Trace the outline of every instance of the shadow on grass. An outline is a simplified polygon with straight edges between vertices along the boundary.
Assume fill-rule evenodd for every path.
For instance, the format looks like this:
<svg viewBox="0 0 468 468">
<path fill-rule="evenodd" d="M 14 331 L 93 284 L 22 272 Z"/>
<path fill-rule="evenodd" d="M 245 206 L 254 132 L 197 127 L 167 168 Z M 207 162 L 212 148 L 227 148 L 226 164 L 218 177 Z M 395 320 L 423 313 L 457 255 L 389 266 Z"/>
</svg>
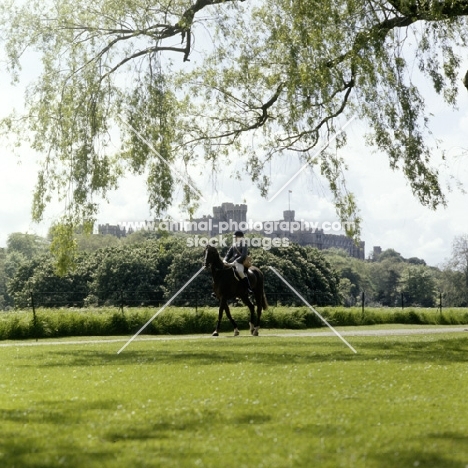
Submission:
<svg viewBox="0 0 468 468">
<path fill-rule="evenodd" d="M 241 425 L 259 425 L 271 423 L 272 416 L 265 414 L 261 411 L 237 414 L 229 417 L 214 410 L 198 408 L 175 414 L 154 414 L 156 420 L 147 420 L 129 421 L 125 416 L 116 421 L 92 423 L 92 415 L 86 410 L 101 409 L 116 409 L 118 402 L 111 399 L 91 402 L 75 401 L 46 401 L 41 403 L 41 409 L 13 410 L 0 410 L 3 426 L 2 437 L 0 441 L 0 467 L 51 468 L 66 466 L 81 468 L 108 466 L 165 466 L 156 462 L 140 465 L 136 462 L 139 457 L 129 452 L 127 461 L 134 459 L 135 464 L 126 465 L 121 462 L 121 454 L 137 449 L 143 453 L 154 453 L 170 456 L 174 460 L 187 458 L 192 460 L 204 454 L 197 452 L 197 444 L 189 446 L 184 443 L 180 445 L 180 435 L 187 441 L 196 434 L 213 431 L 213 427 L 235 427 Z M 98 445 L 88 446 L 87 433 L 100 440 Z M 40 432 L 30 432 L 24 437 L 26 427 L 31 425 L 41 428 Z"/>
<path fill-rule="evenodd" d="M 49 447 L 44 450 L 44 445 L 42 441 L 30 438 L 26 441 L 22 440 L 20 434 L 13 434 L 4 436 L 0 442 L 0 451 L 2 455 L 0 459 L 0 465 L 4 468 L 61 468 L 65 467 L 86 468 L 91 468 L 103 466 L 110 466 L 106 463 L 115 459 L 115 455 L 111 452 L 95 451 L 91 453 L 79 452 L 72 441 L 67 445 L 57 444 L 53 447 Z"/>
<path fill-rule="evenodd" d="M 454 457 L 448 454 L 438 453 L 424 453 L 416 451 L 402 451 L 404 452 L 392 453 L 394 454 L 383 453 L 368 457 L 376 461 L 375 467 L 383 468 L 408 467 L 431 468 L 464 468 L 466 464 L 455 460 Z"/>
<path fill-rule="evenodd" d="M 106 463 L 115 459 L 115 453 L 109 448 L 100 447 L 96 450 L 89 451 L 80 446 L 80 442 L 87 442 L 77 440 L 73 429 L 84 423 L 89 423 L 87 410 L 117 407 L 117 403 L 113 401 L 102 401 L 89 403 L 81 401 L 57 402 L 46 401 L 41 403 L 40 408 L 14 409 L 0 409 L 0 417 L 2 421 L 2 436 L 0 440 L 0 466 L 5 467 L 40 468 L 51 468 L 67 466 L 80 467 L 91 467 L 108 466 Z M 29 427 L 41 428 L 37 431 L 30 431 Z M 53 437 L 48 433 L 53 430 Z M 62 428 L 57 432 L 57 427 Z"/>
<path fill-rule="evenodd" d="M 432 340 L 411 340 L 403 341 L 397 338 L 388 339 L 384 342 L 365 342 L 359 345 L 362 350 L 371 357 L 371 356 L 393 361 L 399 361 L 409 363 L 423 363 L 444 364 L 458 362 L 468 362 L 468 337 L 461 337 L 443 338 L 432 336 Z"/>
<path fill-rule="evenodd" d="M 314 338 L 299 338 L 272 340 L 266 339 L 189 341 L 177 342 L 177 350 L 173 344 L 162 344 L 158 342 L 144 344 L 145 350 L 126 349 L 119 355 L 116 351 L 104 352 L 85 347 L 80 350 L 63 349 L 47 352 L 47 359 L 23 363 L 23 367 L 99 366 L 106 365 L 131 366 L 142 364 L 206 365 L 221 364 L 236 364 L 244 362 L 261 365 L 285 365 L 305 363 L 342 362 L 364 362 L 382 360 L 410 363 L 421 363 L 442 364 L 458 362 L 468 362 L 468 339 L 464 337 L 443 338 L 439 337 L 427 340 L 407 339 L 388 337 L 384 340 L 359 337 L 353 339 L 353 346 L 358 350 L 357 354 L 352 353 L 345 345 L 335 341 L 331 338 L 326 340 Z"/>
<path fill-rule="evenodd" d="M 67 401 L 45 401 L 41 402 L 41 409 L 30 408 L 26 409 L 0 409 L 0 420 L 24 424 L 36 423 L 57 424 L 69 425 L 81 422 L 83 412 L 95 410 L 108 410 L 115 409 L 119 403 L 117 400 L 84 401 L 79 399 Z"/>
<path fill-rule="evenodd" d="M 214 424 L 230 424 L 223 417 L 214 411 L 206 410 L 198 410 L 196 414 L 191 410 L 184 414 L 178 413 L 176 418 L 172 415 L 164 416 L 158 415 L 158 421 L 146 422 L 140 420 L 138 425 L 127 423 L 120 424 L 102 434 L 102 440 L 113 443 L 121 441 L 146 441 L 151 440 L 155 441 L 168 440 L 172 440 L 175 432 L 198 432 L 203 431 L 204 427 L 210 428 Z"/>
</svg>

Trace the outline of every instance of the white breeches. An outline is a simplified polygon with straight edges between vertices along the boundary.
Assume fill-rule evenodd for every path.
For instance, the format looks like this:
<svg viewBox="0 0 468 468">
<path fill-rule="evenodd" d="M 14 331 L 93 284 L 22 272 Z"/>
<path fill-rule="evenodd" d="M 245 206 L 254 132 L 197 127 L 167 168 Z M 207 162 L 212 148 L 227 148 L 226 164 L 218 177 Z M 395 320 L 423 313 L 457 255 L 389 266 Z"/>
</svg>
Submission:
<svg viewBox="0 0 468 468">
<path fill-rule="evenodd" d="M 236 261 L 230 264 L 236 269 L 239 276 L 242 280 L 245 277 L 244 268 L 243 264 L 240 263 Z"/>
</svg>

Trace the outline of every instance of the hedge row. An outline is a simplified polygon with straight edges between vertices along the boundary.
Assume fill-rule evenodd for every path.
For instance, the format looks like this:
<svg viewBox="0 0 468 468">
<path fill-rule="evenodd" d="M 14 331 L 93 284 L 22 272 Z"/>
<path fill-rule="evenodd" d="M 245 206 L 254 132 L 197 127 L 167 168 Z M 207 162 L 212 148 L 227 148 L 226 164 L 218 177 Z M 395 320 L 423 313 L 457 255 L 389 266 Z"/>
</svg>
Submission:
<svg viewBox="0 0 468 468">
<path fill-rule="evenodd" d="M 156 312 L 156 308 L 124 309 L 110 308 L 106 309 L 39 309 L 34 317 L 32 312 L 5 312 L 0 314 L 0 340 L 84 336 L 98 336 L 131 335 L 137 332 Z M 366 309 L 363 314 L 360 308 L 324 307 L 317 310 L 332 326 L 353 326 L 383 324 L 410 324 L 451 325 L 468 324 L 468 309 L 447 309 L 441 312 L 434 309 Z M 148 325 L 143 333 L 156 335 L 212 333 L 218 314 L 216 308 L 193 309 L 176 307 L 167 309 Z M 262 328 L 277 329 L 297 329 L 316 328 L 325 326 L 315 313 L 306 307 L 293 308 L 281 307 L 272 307 L 262 314 Z M 249 316 L 246 307 L 232 307 L 231 311 L 240 329 L 248 329 Z M 224 315 L 221 331 L 230 331 L 232 327 Z"/>
</svg>

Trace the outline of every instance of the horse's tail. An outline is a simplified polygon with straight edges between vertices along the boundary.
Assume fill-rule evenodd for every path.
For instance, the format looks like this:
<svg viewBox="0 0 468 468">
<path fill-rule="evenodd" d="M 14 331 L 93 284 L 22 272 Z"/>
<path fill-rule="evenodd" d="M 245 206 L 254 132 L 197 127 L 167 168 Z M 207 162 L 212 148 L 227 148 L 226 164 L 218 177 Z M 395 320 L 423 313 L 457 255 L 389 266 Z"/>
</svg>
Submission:
<svg viewBox="0 0 468 468">
<path fill-rule="evenodd" d="M 259 298 L 262 304 L 262 308 L 263 310 L 267 310 L 268 308 L 268 304 L 264 288 L 264 276 L 261 270 L 258 269 L 253 271 L 257 278 L 257 288 L 258 292 L 256 296 L 258 301 Z"/>
<path fill-rule="evenodd" d="M 263 310 L 267 310 L 268 308 L 268 304 L 267 300 L 264 289 L 262 292 L 263 293 L 262 296 L 262 308 Z"/>
</svg>

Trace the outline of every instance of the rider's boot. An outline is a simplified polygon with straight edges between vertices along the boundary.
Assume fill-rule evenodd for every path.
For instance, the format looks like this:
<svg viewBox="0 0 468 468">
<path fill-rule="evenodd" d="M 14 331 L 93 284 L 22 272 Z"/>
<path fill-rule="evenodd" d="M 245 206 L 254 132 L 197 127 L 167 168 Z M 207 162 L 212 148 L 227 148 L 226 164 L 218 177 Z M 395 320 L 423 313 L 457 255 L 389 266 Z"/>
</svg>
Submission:
<svg viewBox="0 0 468 468">
<path fill-rule="evenodd" d="M 250 294 L 254 293 L 253 292 L 251 288 L 249 280 L 247 276 L 245 276 L 242 280 L 242 282 L 246 287 L 248 293 Z"/>
</svg>

